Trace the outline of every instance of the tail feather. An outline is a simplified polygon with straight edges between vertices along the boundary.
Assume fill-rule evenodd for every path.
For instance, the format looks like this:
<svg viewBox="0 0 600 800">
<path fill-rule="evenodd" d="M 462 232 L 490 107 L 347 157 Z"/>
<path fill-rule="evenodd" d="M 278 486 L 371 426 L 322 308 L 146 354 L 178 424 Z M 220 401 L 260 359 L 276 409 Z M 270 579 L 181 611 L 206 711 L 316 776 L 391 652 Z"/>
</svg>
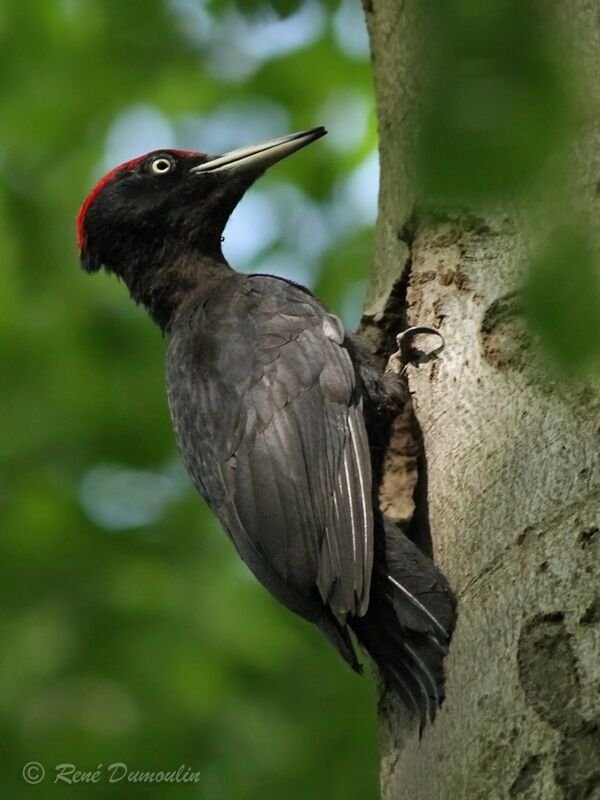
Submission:
<svg viewBox="0 0 600 800">
<path fill-rule="evenodd" d="M 442 645 L 448 638 L 447 632 L 442 625 L 429 609 L 423 604 L 415 594 L 411 594 L 408 588 L 391 575 L 387 575 L 387 579 L 401 592 L 402 601 L 394 600 L 394 606 L 396 607 L 399 618 L 403 618 L 408 626 L 425 633 L 430 626 L 432 631 L 429 635 L 437 642 Z M 407 601 L 413 612 L 411 616 L 410 609 L 404 608 L 403 601 Z"/>
<path fill-rule="evenodd" d="M 355 672 L 362 674 L 363 669 L 357 657 L 350 635 L 348 628 L 337 620 L 335 616 L 330 612 L 326 612 L 316 623 L 334 647 L 342 657 Z"/>
<path fill-rule="evenodd" d="M 414 686 L 412 688 L 397 670 L 390 666 L 390 673 L 396 682 L 396 687 L 407 705 L 414 711 L 419 720 L 421 731 L 425 726 L 427 721 L 429 710 L 427 695 L 424 691 L 423 686 L 416 682 L 417 689 L 424 695 L 424 701 L 419 702 L 416 698 L 414 692 Z"/>
<path fill-rule="evenodd" d="M 436 680 L 431 672 L 417 653 L 404 641 L 403 647 L 413 662 L 419 669 L 426 679 L 435 702 L 434 708 L 440 707 L 441 702 L 441 698 Z"/>
<path fill-rule="evenodd" d="M 454 627 L 456 615 L 454 598 L 446 580 L 430 559 L 426 556 L 391 521 L 385 520 L 385 553 L 375 560 L 369 606 L 366 615 L 348 620 L 358 639 L 377 664 L 386 683 L 394 687 L 410 707 L 417 711 L 422 731 L 427 719 L 433 720 L 444 698 L 444 673 L 443 662 Z"/>
</svg>

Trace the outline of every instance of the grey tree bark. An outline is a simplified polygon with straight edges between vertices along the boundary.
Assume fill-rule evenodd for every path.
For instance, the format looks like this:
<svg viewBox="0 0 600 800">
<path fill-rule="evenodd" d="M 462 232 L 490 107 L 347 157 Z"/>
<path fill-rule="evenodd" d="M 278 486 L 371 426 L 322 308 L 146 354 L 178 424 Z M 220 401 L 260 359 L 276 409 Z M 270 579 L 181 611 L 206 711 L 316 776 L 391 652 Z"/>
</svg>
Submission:
<svg viewBox="0 0 600 800">
<path fill-rule="evenodd" d="M 381 779 L 384 800 L 520 799 L 600 798 L 600 394 L 589 389 L 568 388 L 550 379 L 538 365 L 515 303 L 532 234 L 516 212 L 499 212 L 485 218 L 459 217 L 434 222 L 417 214 L 410 168 L 419 77 L 418 0 L 364 0 L 373 57 L 380 140 L 381 182 L 374 269 L 362 330 L 383 355 L 390 347 L 390 334 L 404 323 L 438 326 L 445 338 L 446 348 L 436 362 L 409 368 L 409 384 L 422 445 L 417 492 L 417 524 L 425 545 L 430 534 L 435 558 L 458 594 L 459 621 L 447 663 L 447 701 L 434 725 L 420 739 L 392 698 L 383 698 L 380 707 Z M 584 110 L 571 178 L 578 203 L 592 216 L 600 243 L 598 180 L 600 176 L 600 16 L 596 2 L 563 0 L 552 7 L 569 31 L 585 80 L 580 104 Z M 403 420 L 391 456 L 383 499 L 399 518 L 409 515 L 417 444 L 406 440 L 410 424 Z"/>
</svg>

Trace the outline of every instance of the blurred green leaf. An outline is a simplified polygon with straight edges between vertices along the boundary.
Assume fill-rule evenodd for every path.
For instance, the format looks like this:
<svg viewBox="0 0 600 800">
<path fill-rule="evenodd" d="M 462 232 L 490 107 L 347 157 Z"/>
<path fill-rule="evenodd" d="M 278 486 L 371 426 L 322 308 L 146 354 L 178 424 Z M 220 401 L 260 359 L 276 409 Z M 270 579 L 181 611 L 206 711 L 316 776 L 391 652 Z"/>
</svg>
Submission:
<svg viewBox="0 0 600 800">
<path fill-rule="evenodd" d="M 367 108 L 372 91 L 369 62 L 344 55 L 330 34 L 334 0 L 293 21 L 305 2 L 248 3 L 244 7 L 222 0 L 56 0 L 5 0 L 0 7 L 0 246 L 3 254 L 0 275 L 0 404 L 1 600 L 6 620 L 1 625 L 0 758 L 3 792 L 15 800 L 66 795 L 51 779 L 32 789 L 20 776 L 23 765 L 34 758 L 52 775 L 53 765 L 66 761 L 88 770 L 119 760 L 141 770 L 172 768 L 184 763 L 203 773 L 200 786 L 156 786 L 156 797 L 256 800 L 280 796 L 296 800 L 323 795 L 333 800 L 377 797 L 376 726 L 371 681 L 354 676 L 317 632 L 281 608 L 254 580 L 180 468 L 170 424 L 163 381 L 165 341 L 142 309 L 135 307 L 121 284 L 103 273 L 90 278 L 79 268 L 74 231 L 77 209 L 99 176 L 128 148 L 143 147 L 153 120 L 174 144 L 202 149 L 204 135 L 227 137 L 232 147 L 249 143 L 250 129 L 262 124 L 265 138 L 322 123 L 326 103 L 350 86 Z M 374 144 L 374 120 L 367 120 L 371 138 L 342 153 L 324 141 L 284 164 L 258 188 L 277 211 L 276 186 L 283 181 L 299 187 L 291 197 L 308 232 L 299 237 L 293 222 L 275 214 L 271 240 L 254 255 L 258 271 L 268 252 L 275 272 L 284 253 L 293 249 L 294 261 L 317 283 L 346 235 L 331 226 L 326 247 L 310 250 L 311 222 L 317 213 L 327 221 L 336 185 L 361 163 Z M 147 518 L 127 515 L 127 476 L 175 484 Z M 366 274 L 370 258 L 361 256 L 352 261 L 352 280 L 338 280 L 324 292 L 332 306 L 343 309 L 350 286 Z M 70 798 L 106 798 L 107 783 L 67 786 Z M 148 797 L 147 787 L 123 782 L 109 787 L 114 800 Z M 264 20 L 279 22 L 271 7 L 282 17 L 286 35 L 273 38 Z M 96 480 L 103 469 L 116 484 Z"/>
<path fill-rule="evenodd" d="M 570 131 L 571 108 L 566 77 L 567 65 L 561 58 L 561 49 L 554 31 L 550 30 L 548 17 L 534 0 L 499 0 L 493 3 L 481 3 L 476 0 L 450 0 L 429 9 L 429 24 L 425 27 L 423 44 L 430 67 L 423 106 L 419 161 L 422 182 L 427 199 L 433 203 L 476 203 L 501 199 L 527 190 Z"/>
<path fill-rule="evenodd" d="M 275 11 L 279 16 L 284 18 L 290 15 L 299 9 L 302 4 L 303 0 L 238 0 L 237 6 L 242 13 L 252 15 L 262 10 L 271 9 Z"/>
<path fill-rule="evenodd" d="M 587 231 L 581 223 L 562 226 L 553 232 L 532 261 L 528 281 L 524 294 L 526 312 L 532 329 L 538 334 L 543 346 L 558 366 L 568 373 L 581 372 L 600 359 L 600 260 Z"/>
</svg>

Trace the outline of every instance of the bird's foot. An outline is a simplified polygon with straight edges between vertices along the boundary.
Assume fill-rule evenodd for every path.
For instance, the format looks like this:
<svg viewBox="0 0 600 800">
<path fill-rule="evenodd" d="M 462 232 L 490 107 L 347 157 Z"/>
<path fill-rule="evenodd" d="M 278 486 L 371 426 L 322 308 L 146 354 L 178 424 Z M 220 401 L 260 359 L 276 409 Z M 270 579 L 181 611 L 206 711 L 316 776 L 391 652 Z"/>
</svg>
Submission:
<svg viewBox="0 0 600 800">
<path fill-rule="evenodd" d="M 394 374 L 403 375 L 409 363 L 422 364 L 432 360 L 437 357 L 444 347 L 444 340 L 440 332 L 433 328 L 421 326 L 408 327 L 395 338 L 399 349 L 388 358 L 385 375 Z M 431 350 L 423 350 L 415 346 L 415 339 L 420 336 L 428 338 L 434 336 L 439 339 L 438 345 Z"/>
</svg>

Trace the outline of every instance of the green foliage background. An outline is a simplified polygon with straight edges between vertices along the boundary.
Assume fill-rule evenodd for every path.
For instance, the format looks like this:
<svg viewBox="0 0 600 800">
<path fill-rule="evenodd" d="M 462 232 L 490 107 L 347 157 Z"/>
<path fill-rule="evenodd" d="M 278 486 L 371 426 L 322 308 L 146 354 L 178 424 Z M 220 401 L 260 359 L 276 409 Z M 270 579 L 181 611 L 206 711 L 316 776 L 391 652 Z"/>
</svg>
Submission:
<svg viewBox="0 0 600 800">
<path fill-rule="evenodd" d="M 13 0 L 0 6 L 0 167 L 0 296 L 1 430 L 0 645 L 0 780 L 3 796 L 14 798 L 59 797 L 295 798 L 370 798 L 378 794 L 375 713 L 371 680 L 353 675 L 315 631 L 285 611 L 251 578 L 179 466 L 169 421 L 163 382 L 164 342 L 143 311 L 134 307 L 122 285 L 102 274 L 91 279 L 79 269 L 74 232 L 76 211 L 97 178 L 111 166 L 108 140 L 117 120 L 131 108 L 157 114 L 174 131 L 172 145 L 203 149 L 203 142 L 183 130 L 190 119 L 224 118 L 220 134 L 232 147 L 252 143 L 252 126 L 265 108 L 279 112 L 265 138 L 327 122 L 322 112 L 345 91 L 363 102 L 362 131 L 344 150 L 324 142 L 265 177 L 264 198 L 297 185 L 302 205 L 318 215 L 329 209 L 337 186 L 371 154 L 376 145 L 368 51 L 352 53 L 340 46 L 338 3 L 313 4 L 309 23 L 296 22 L 297 3 L 283 9 L 289 30 L 307 30 L 292 47 L 276 27 L 239 77 L 231 67 L 242 59 L 239 41 L 253 38 L 242 30 L 235 43 L 226 37 L 246 19 L 253 32 L 277 21 L 261 5 L 174 3 L 151 0 Z M 310 259 L 312 283 L 326 301 L 356 323 L 370 252 L 371 220 L 338 233 Z M 200 784 L 184 786 L 87 785 L 52 787 L 54 765 L 64 761 L 86 770 L 120 761 L 140 770 L 175 769 L 183 763 L 202 773 Z M 294 228 L 302 223 L 285 209 L 274 234 L 246 269 L 289 255 Z M 29 786 L 21 778 L 22 765 L 34 759 L 49 773 L 41 785 Z M 238 112 L 238 127 L 227 126 L 227 109 Z M 140 131 L 131 130 L 134 153 Z M 280 39 L 282 52 L 269 54 Z"/>
<path fill-rule="evenodd" d="M 6 797 L 195 797 L 210 800 L 325 797 L 364 800 L 377 796 L 375 713 L 372 683 L 350 673 L 318 633 L 283 610 L 252 580 L 180 468 L 170 428 L 162 379 L 164 342 L 143 311 L 133 306 L 121 285 L 103 274 L 90 279 L 79 270 L 73 225 L 77 209 L 96 179 L 116 162 L 161 145 L 217 150 L 250 143 L 259 129 L 266 138 L 323 123 L 331 136 L 277 167 L 246 198 L 249 216 L 226 231 L 225 252 L 237 253 L 240 268 L 278 270 L 309 284 L 351 327 L 356 323 L 370 261 L 376 187 L 375 128 L 370 70 L 361 10 L 356 0 L 277 0 L 270 9 L 260 0 L 5 0 L 0 7 L 0 420 L 0 563 L 4 572 L 0 587 L 0 779 Z M 432 11 L 427 32 L 430 53 L 418 164 L 424 197 L 431 205 L 484 205 L 514 196 L 555 195 L 566 166 L 559 158 L 572 136 L 575 72 L 530 0 L 501 0 L 493 4 L 451 0 Z M 568 373 L 597 361 L 600 341 L 600 296 L 597 256 L 588 224 L 573 211 L 565 195 L 565 207 L 533 256 L 524 300 L 530 322 L 555 364 Z M 202 773 L 199 785 L 53 785 L 54 765 L 65 761 L 87 771 L 119 761 L 139 770 L 175 769 L 182 763 Z M 49 774 L 39 786 L 25 784 L 21 766 L 32 759 L 43 764 Z"/>
</svg>

